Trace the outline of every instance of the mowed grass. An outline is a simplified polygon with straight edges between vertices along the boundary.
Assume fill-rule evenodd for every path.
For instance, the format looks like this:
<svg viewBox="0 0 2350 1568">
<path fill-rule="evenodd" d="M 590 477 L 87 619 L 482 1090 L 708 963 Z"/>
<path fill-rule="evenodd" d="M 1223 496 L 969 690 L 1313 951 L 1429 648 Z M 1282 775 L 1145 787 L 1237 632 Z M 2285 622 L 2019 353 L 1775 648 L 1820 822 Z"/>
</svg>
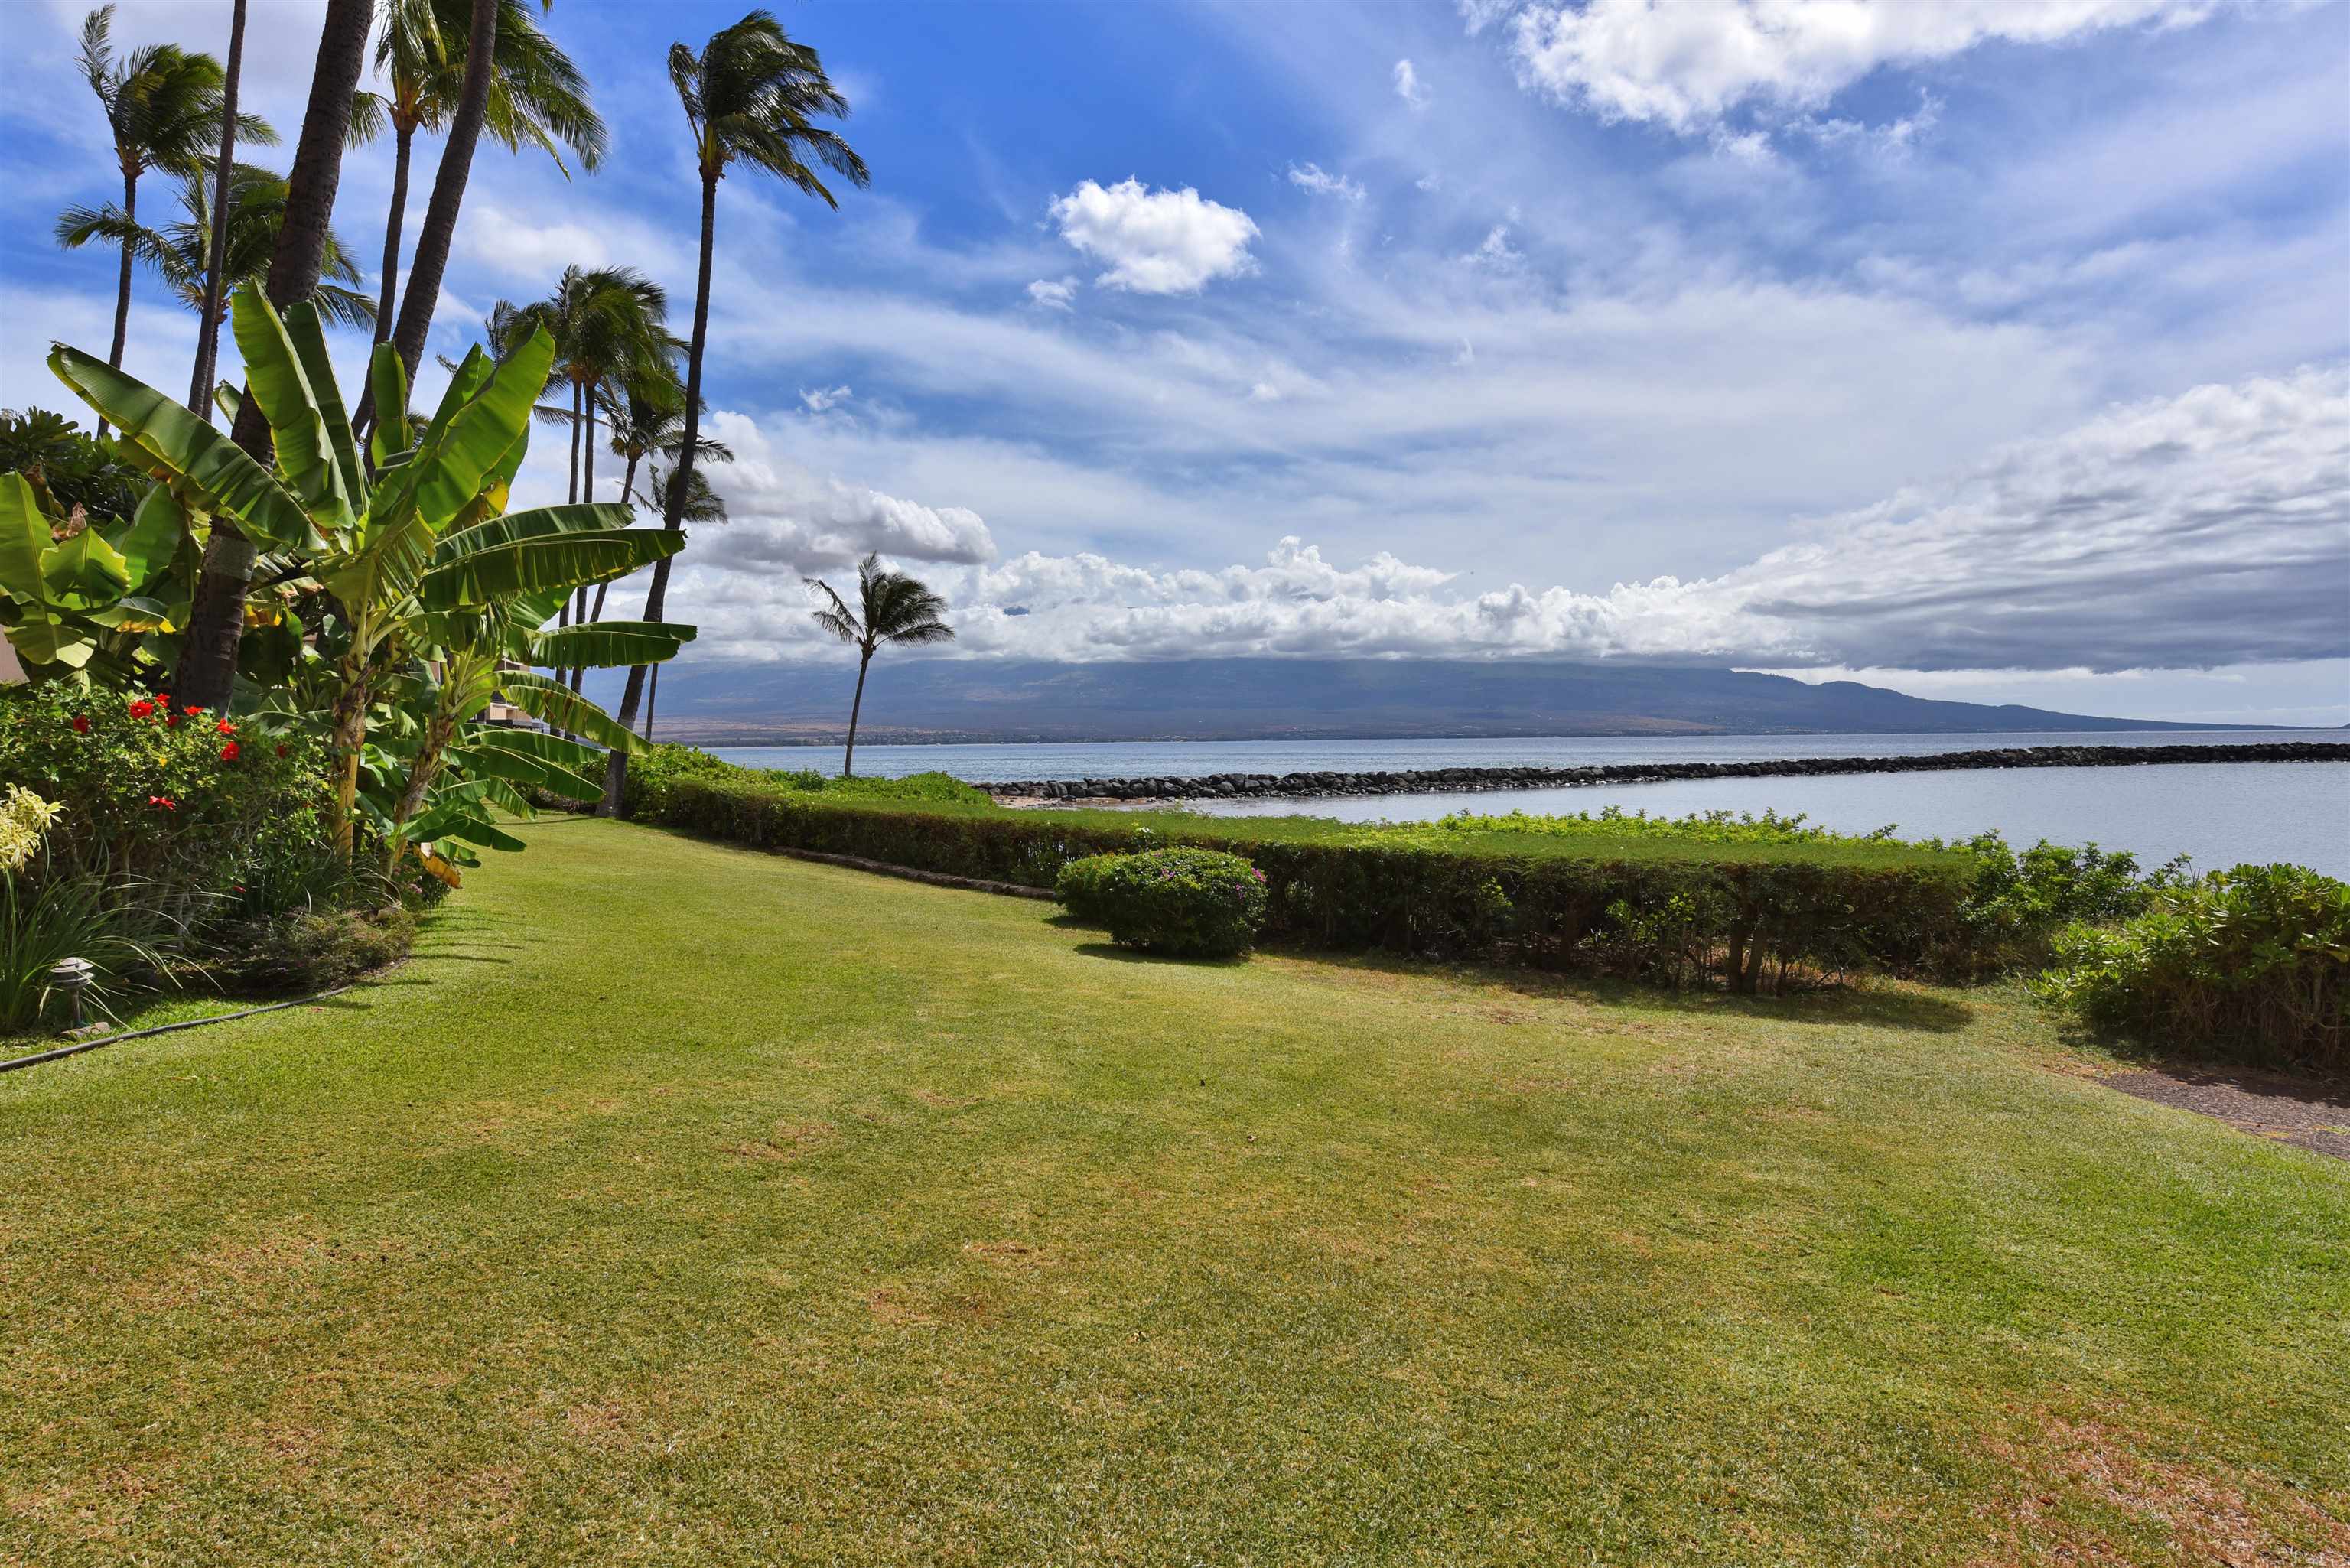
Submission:
<svg viewBox="0 0 2350 1568">
<path fill-rule="evenodd" d="M 556 821 L 469 880 L 404 969 L 333 1002 L 120 1046 L 0 1079 L 0 1557 L 25 1563 L 2343 1563 L 2350 1548 L 2350 1167 L 2109 1092 L 2012 996 L 1897 988 L 1802 1002 L 1732 1003 L 1278 955 L 1222 966 L 1134 960 L 1034 903 L 927 888 L 603 823 Z"/>
</svg>

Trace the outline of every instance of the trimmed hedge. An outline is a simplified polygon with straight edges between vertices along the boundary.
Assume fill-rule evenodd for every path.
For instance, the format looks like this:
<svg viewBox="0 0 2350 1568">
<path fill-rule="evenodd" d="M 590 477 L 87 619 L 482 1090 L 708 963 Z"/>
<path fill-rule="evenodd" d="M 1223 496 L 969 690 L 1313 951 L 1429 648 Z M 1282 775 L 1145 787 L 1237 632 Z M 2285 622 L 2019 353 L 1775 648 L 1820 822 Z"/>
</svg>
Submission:
<svg viewBox="0 0 2350 1568">
<path fill-rule="evenodd" d="M 679 777 L 652 820 L 729 843 L 851 856 L 946 874 L 1054 888 L 1064 866 L 1089 856 L 1187 846 L 1243 856 L 1266 875 L 1266 936 L 1334 948 L 1496 959 L 1555 969 L 1588 970 L 1678 985 L 1716 979 L 1752 993 L 1869 967 L 1907 973 L 1966 967 L 1968 929 L 1960 914 L 1974 869 L 1967 856 L 1876 840 L 1718 840 L 1647 834 L 1397 830 L 1305 818 L 1217 819 L 1174 813 L 1026 812 L 942 802 L 892 802 L 795 792 L 764 781 Z"/>
<path fill-rule="evenodd" d="M 1231 957 L 1246 951 L 1263 923 L 1267 903 L 1264 874 L 1240 857 L 1214 850 L 1172 848 L 1131 854 L 1088 857 L 1062 867 L 1055 894 L 1074 917 L 1107 926 L 1114 942 L 1147 950 L 1184 956 Z"/>
</svg>

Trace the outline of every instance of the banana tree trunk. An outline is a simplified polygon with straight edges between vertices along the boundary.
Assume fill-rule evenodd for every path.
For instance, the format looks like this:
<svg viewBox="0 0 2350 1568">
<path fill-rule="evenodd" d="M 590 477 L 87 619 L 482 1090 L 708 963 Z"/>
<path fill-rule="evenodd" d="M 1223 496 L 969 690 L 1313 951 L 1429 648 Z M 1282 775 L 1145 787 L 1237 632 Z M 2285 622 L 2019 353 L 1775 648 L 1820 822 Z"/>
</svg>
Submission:
<svg viewBox="0 0 2350 1568">
<path fill-rule="evenodd" d="M 247 11 L 246 0 L 234 0 L 230 41 L 224 80 L 221 142 L 213 183 L 213 206 L 203 305 L 200 311 L 200 337 L 192 370 L 188 408 L 209 424 L 213 419 L 212 388 L 217 361 L 217 348 L 225 284 L 224 268 L 229 221 L 229 186 L 234 154 L 242 57 Z"/>
<path fill-rule="evenodd" d="M 394 874 L 408 843 L 406 829 L 444 766 L 447 748 L 455 734 L 455 720 L 437 713 L 428 723 L 425 735 L 411 768 L 409 779 L 395 807 L 391 831 L 387 837 L 384 870 L 387 877 Z M 448 673 L 452 676 L 458 672 L 452 668 Z"/>
<path fill-rule="evenodd" d="M 706 344 L 714 244 L 714 216 L 718 175 L 715 170 L 703 171 L 697 292 L 689 350 L 684 415 L 684 441 L 664 501 L 664 525 L 672 531 L 680 529 L 698 444 L 702 369 Z M 616 750 L 609 754 L 604 796 L 597 808 L 599 815 L 613 816 L 619 812 L 627 763 L 626 754 Z M 648 666 L 634 666 L 630 670 L 617 720 L 623 729 L 633 728 L 639 701 L 645 690 Z M 656 563 L 643 618 L 651 622 L 661 619 L 673 554 Z"/>
<path fill-rule="evenodd" d="M 264 292 L 280 309 L 314 293 L 318 282 L 353 103 L 373 19 L 373 0 L 328 0 L 308 101 L 288 181 L 287 198 Z M 215 516 L 172 688 L 186 701 L 222 711 L 228 706 L 244 624 L 244 604 L 255 553 L 229 518 Z M 246 397 L 233 427 L 233 439 L 243 451 L 265 465 L 273 460 L 269 431 L 256 399 Z"/>
<path fill-rule="evenodd" d="M 330 826 L 337 850 L 348 859 L 355 848 L 356 803 L 359 765 L 365 741 L 369 692 L 366 669 L 345 659 L 338 672 L 343 682 L 332 710 L 329 748 L 330 767 L 335 780 L 335 805 Z"/>
<path fill-rule="evenodd" d="M 472 0 L 466 65 L 457 107 L 451 121 L 392 340 L 411 379 L 416 375 L 444 275 L 478 138 L 484 119 L 494 66 L 495 24 L 499 0 Z"/>
</svg>

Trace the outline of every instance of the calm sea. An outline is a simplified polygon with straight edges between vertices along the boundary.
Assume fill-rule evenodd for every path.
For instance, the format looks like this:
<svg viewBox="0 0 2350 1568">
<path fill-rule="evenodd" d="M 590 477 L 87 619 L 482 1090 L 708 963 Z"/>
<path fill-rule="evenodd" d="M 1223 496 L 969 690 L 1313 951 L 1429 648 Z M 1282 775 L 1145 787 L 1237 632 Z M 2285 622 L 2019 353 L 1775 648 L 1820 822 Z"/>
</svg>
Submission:
<svg viewBox="0 0 2350 1568">
<path fill-rule="evenodd" d="M 2285 859 L 2350 878 L 2350 749 L 2343 764 L 2201 764 L 1701 780 L 1638 785 L 1201 805 L 1201 808 L 1231 815 L 1305 814 L 1356 820 L 1433 818 L 1459 811 L 1575 812 L 1612 805 L 1666 815 L 1716 809 L 1802 813 L 1820 825 L 1859 833 L 1891 825 L 1905 836 L 1961 836 L 1995 827 L 2013 841 L 2090 842 L 2131 850 L 2151 864 L 2185 853 L 2201 868 Z M 2054 744 L 2135 745 L 2325 740 L 2350 747 L 2350 732 L 2235 731 L 2062 733 L 1161 742 L 1015 745 L 860 746 L 858 771 L 885 777 L 937 769 L 973 782 L 1513 765 L 1568 766 L 1851 755 L 1890 755 Z M 729 760 L 758 767 L 839 769 L 838 747 L 712 748 Z"/>
</svg>

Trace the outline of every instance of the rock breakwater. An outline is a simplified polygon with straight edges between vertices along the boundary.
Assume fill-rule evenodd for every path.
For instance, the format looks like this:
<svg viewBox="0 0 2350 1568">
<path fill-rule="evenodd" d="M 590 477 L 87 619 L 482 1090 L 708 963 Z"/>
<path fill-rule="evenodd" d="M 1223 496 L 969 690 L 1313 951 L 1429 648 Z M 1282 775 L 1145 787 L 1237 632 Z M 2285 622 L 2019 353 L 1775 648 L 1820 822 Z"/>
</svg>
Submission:
<svg viewBox="0 0 2350 1568">
<path fill-rule="evenodd" d="M 1330 771 L 975 783 L 993 796 L 1049 802 L 1170 800 L 1379 795 L 1562 788 L 1731 777 L 1773 777 L 2018 768 L 2136 766 L 2166 763 L 2350 763 L 2350 743 L 2312 742 L 2125 746 L 2065 745 L 1950 752 L 1920 755 L 1783 759 L 1673 763 L 1644 763 L 1580 767 L 1458 767 L 1419 770 L 1351 772 Z"/>
</svg>

